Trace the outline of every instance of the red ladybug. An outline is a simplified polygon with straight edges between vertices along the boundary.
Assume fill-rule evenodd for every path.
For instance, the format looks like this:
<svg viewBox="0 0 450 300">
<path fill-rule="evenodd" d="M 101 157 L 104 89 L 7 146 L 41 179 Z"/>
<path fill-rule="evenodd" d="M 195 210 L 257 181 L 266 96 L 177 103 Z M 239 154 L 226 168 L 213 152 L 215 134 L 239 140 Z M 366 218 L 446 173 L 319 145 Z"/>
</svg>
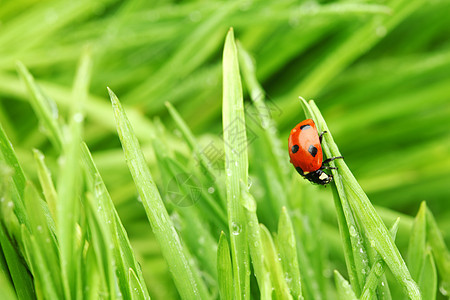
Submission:
<svg viewBox="0 0 450 300">
<path fill-rule="evenodd" d="M 329 183 L 333 178 L 333 176 L 324 172 L 323 169 L 338 169 L 334 167 L 324 166 L 331 161 L 339 158 L 343 158 L 342 156 L 329 158 L 323 161 L 323 155 L 321 145 L 322 137 L 326 130 L 319 135 L 315 124 L 312 119 L 307 119 L 296 125 L 291 131 L 289 138 L 289 149 L 290 161 L 294 166 L 299 174 L 314 183 L 325 185 Z"/>
</svg>

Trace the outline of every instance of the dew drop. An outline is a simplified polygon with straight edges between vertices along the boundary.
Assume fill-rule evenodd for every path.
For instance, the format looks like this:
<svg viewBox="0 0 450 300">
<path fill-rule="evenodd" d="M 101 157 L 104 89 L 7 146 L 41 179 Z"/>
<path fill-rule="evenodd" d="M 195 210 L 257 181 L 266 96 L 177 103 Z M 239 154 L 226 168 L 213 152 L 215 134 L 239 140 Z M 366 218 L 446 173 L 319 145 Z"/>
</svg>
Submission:
<svg viewBox="0 0 450 300">
<path fill-rule="evenodd" d="M 75 114 L 74 114 L 73 118 L 75 122 L 79 123 L 83 122 L 84 118 L 84 115 L 81 113 L 77 113 Z"/>
<path fill-rule="evenodd" d="M 213 188 L 212 186 L 208 188 L 208 193 L 212 194 L 213 193 L 215 192 L 214 186 Z"/>
<path fill-rule="evenodd" d="M 357 232 L 355 226 L 351 225 L 349 228 L 349 232 L 352 237 L 356 237 L 357 236 Z"/>
<path fill-rule="evenodd" d="M 234 222 L 232 222 L 231 231 L 232 234 L 236 236 L 240 234 L 242 230 L 242 226 Z"/>
</svg>

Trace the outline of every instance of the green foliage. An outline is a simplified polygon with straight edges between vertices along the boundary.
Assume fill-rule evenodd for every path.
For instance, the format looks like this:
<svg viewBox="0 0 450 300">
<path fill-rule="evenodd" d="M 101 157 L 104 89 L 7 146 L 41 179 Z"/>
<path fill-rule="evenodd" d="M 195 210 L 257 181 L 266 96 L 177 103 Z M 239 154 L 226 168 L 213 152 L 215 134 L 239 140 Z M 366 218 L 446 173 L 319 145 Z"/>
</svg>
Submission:
<svg viewBox="0 0 450 300">
<path fill-rule="evenodd" d="M 103 1 L 9 0 L 0 5 L 0 134 L 0 299 L 254 299 L 445 299 L 450 293 L 450 214 L 448 185 L 450 178 L 450 111 L 448 103 L 450 58 L 448 1 L 399 0 L 375 1 L 293 1 L 219 2 Z M 320 131 L 327 131 L 322 142 L 324 157 L 345 156 L 330 163 L 333 180 L 327 188 L 311 185 L 290 167 L 286 142 L 290 129 L 305 117 L 313 119 Z M 298 101 L 299 96 L 316 101 Z"/>
</svg>

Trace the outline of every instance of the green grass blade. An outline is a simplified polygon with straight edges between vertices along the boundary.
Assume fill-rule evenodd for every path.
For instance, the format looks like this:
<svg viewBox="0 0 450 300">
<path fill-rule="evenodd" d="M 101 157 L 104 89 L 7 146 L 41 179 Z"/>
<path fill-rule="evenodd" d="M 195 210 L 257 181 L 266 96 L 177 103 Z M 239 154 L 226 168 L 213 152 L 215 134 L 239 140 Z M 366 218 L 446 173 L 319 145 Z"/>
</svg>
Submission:
<svg viewBox="0 0 450 300">
<path fill-rule="evenodd" d="M 407 257 L 408 266 L 411 274 L 414 280 L 418 281 L 421 272 L 425 257 L 426 245 L 426 211 L 427 207 L 425 202 L 422 202 L 418 213 L 414 221 L 409 242 Z"/>
<path fill-rule="evenodd" d="M 434 258 L 436 262 L 436 266 L 440 276 L 440 286 L 439 288 L 442 294 L 446 296 L 450 295 L 450 253 L 445 243 L 445 241 L 433 215 L 428 208 L 426 213 L 427 235 L 427 240 L 431 247 Z"/>
<path fill-rule="evenodd" d="M 230 251 L 227 238 L 223 232 L 221 233 L 218 246 L 217 255 L 217 259 L 218 277 L 220 297 L 223 300 L 230 300 L 234 299 L 233 278 L 233 271 L 230 254 Z"/>
<path fill-rule="evenodd" d="M 0 245 L 4 255 L 14 286 L 15 290 L 17 294 L 17 298 L 21 300 L 35 299 L 36 297 L 33 285 L 33 281 L 32 277 L 27 268 L 23 263 L 23 261 L 16 251 L 7 235 L 3 224 L 0 224 Z"/>
<path fill-rule="evenodd" d="M 36 83 L 33 77 L 26 67 L 20 61 L 17 65 L 18 71 L 27 88 L 29 93 L 31 96 L 29 101 L 39 119 L 41 123 L 46 129 L 49 138 L 55 148 L 59 151 L 62 149 L 63 137 L 59 121 L 59 118 L 57 110 L 56 105 L 53 101 L 46 96 L 44 94 Z"/>
<path fill-rule="evenodd" d="M 57 289 L 62 287 L 54 283 L 54 276 L 48 266 L 45 262 L 45 249 L 42 249 L 36 240 L 35 236 L 28 233 L 23 229 L 24 237 L 24 244 L 29 262 L 32 268 L 34 275 L 36 290 L 43 294 L 52 299 L 60 299 L 64 297 L 59 293 Z"/>
<path fill-rule="evenodd" d="M 436 299 L 437 287 L 438 287 L 437 282 L 437 273 L 435 264 L 433 256 L 431 251 L 426 251 L 421 273 L 418 280 L 419 285 L 421 289 L 422 295 L 424 300 L 432 300 Z"/>
<path fill-rule="evenodd" d="M 385 282 L 385 278 L 382 277 L 385 271 L 386 264 L 378 253 L 377 253 L 373 259 L 374 263 L 373 262 L 372 267 L 368 276 L 360 297 L 361 300 L 368 300 L 372 299 L 375 295 L 377 286 L 381 282 Z M 399 222 L 400 222 L 400 218 L 397 218 L 396 222 L 391 226 L 390 233 L 394 240 L 396 236 Z M 384 290 L 385 284 L 382 285 L 381 293 L 379 293 L 379 298 L 382 299 L 390 298 L 390 294 L 388 289 L 386 286 L 386 291 Z"/>
<path fill-rule="evenodd" d="M 23 199 L 25 187 L 25 183 L 26 179 L 23 171 L 18 161 L 12 145 L 9 140 L 0 123 L 0 163 L 4 162 L 4 166 L 7 172 L 12 174 L 8 175 L 8 177 L 11 177 L 14 183 L 13 190 L 10 191 L 16 195 L 11 197 L 14 207 L 14 212 L 18 219 L 21 224 L 27 224 L 28 223 L 26 215 L 25 208 L 23 203 Z M 6 175 L 5 173 L 0 175 Z M 3 169 L 2 172 L 5 172 Z"/>
<path fill-rule="evenodd" d="M 38 177 L 50 212 L 53 220 L 57 221 L 57 193 L 52 180 L 50 171 L 48 169 L 44 161 L 45 157 L 39 150 L 33 149 L 34 158 L 37 164 Z"/>
<path fill-rule="evenodd" d="M 99 270 L 103 277 L 103 279 L 106 284 L 107 295 L 108 299 L 116 299 L 114 276 L 114 266 L 110 263 L 113 261 L 112 250 L 112 243 L 110 233 L 107 227 L 107 223 L 103 222 L 95 205 L 92 194 L 88 194 L 85 203 L 85 210 L 87 218 L 86 226 L 89 228 L 90 236 L 90 246 L 93 247 Z"/>
<path fill-rule="evenodd" d="M 143 291 L 145 290 L 142 286 L 140 281 L 136 275 L 133 269 L 130 268 L 129 271 L 129 282 L 128 280 L 129 285 L 129 289 L 131 292 L 131 299 L 133 300 L 150 299 L 150 297 L 149 296 L 144 294 Z"/>
<path fill-rule="evenodd" d="M 283 207 L 278 226 L 277 244 L 280 258 L 281 259 L 282 267 L 285 273 L 285 279 L 289 287 L 291 294 L 294 299 L 302 299 L 302 295 L 301 280 L 299 266 L 297 257 L 296 240 L 294 233 L 293 226 L 291 220 L 285 207 Z"/>
<path fill-rule="evenodd" d="M 200 149 L 199 145 L 193 134 L 185 122 L 170 102 L 166 102 L 166 106 L 172 118 L 175 122 L 178 128 L 181 132 L 183 136 L 191 150 L 196 156 L 200 162 L 202 167 L 206 171 L 204 173 L 215 189 L 219 191 L 219 195 L 222 200 L 221 203 L 225 203 L 224 196 L 223 197 L 224 192 L 222 186 L 216 182 L 217 173 L 212 166 L 212 161 L 203 153 L 204 149 Z"/>
<path fill-rule="evenodd" d="M 350 285 L 347 280 L 345 280 L 339 272 L 335 270 L 334 272 L 336 288 L 337 290 L 338 299 L 343 300 L 356 300 L 358 299 L 355 295 Z"/>
<path fill-rule="evenodd" d="M 140 279 L 140 286 L 144 287 L 143 295 L 148 298 L 148 292 L 145 285 L 141 269 L 137 261 L 126 231 L 120 219 L 100 174 L 96 167 L 87 145 L 83 142 L 82 147 L 82 155 L 88 180 L 93 187 L 93 191 L 97 202 L 97 207 L 100 208 L 102 218 L 104 223 L 108 224 L 109 233 L 112 238 L 114 259 L 116 266 L 116 273 L 118 284 L 124 298 L 128 297 L 131 293 L 128 282 L 128 270 L 132 268 L 135 275 Z"/>
<path fill-rule="evenodd" d="M 248 164 L 246 131 L 244 114 L 242 90 L 237 53 L 234 37 L 233 30 L 230 28 L 226 38 L 223 55 L 223 132 L 225 148 L 225 159 L 227 198 L 228 223 L 231 234 L 230 238 L 231 242 L 231 251 L 233 264 L 235 299 L 246 299 L 250 296 L 249 279 L 249 258 L 246 237 L 245 215 L 240 202 L 240 184 L 241 180 L 246 186 L 248 183 Z"/>
<path fill-rule="evenodd" d="M 383 258 L 392 272 L 394 276 L 404 289 L 406 294 L 412 299 L 421 299 L 420 291 L 417 285 L 412 278 L 400 253 L 389 234 L 387 229 L 359 184 L 343 160 L 340 159 L 329 165 L 333 166 L 336 165 L 339 169 L 338 171 L 332 170 L 336 181 L 342 180 L 347 195 L 349 196 L 350 204 L 364 229 L 372 247 L 374 247 Z M 327 157 L 332 157 L 341 155 L 337 146 L 333 140 L 332 135 L 325 122 L 319 110 L 313 101 L 309 101 L 310 105 L 313 111 L 318 130 L 329 132 L 324 135 L 323 149 Z"/>
<path fill-rule="evenodd" d="M 31 182 L 27 182 L 25 190 L 25 205 L 29 218 L 30 228 L 31 229 L 23 234 L 28 234 L 33 236 L 35 242 L 39 247 L 44 260 L 38 264 L 45 267 L 46 272 L 50 273 L 52 280 L 51 282 L 45 284 L 51 284 L 59 296 L 62 297 L 62 283 L 60 280 L 60 275 L 61 271 L 59 266 L 58 247 L 56 240 L 54 236 L 55 232 L 55 225 L 45 202 L 40 197 L 36 189 Z"/>
<path fill-rule="evenodd" d="M 345 215 L 342 203 L 348 203 L 348 200 L 346 198 L 345 193 L 343 193 L 343 187 L 341 182 L 335 180 L 335 185 L 333 188 L 334 201 L 338 222 L 341 239 L 343 243 L 344 252 L 344 256 L 351 285 L 356 294 L 360 295 L 361 289 L 361 284 L 359 280 L 359 272 L 356 266 L 353 248 L 351 240 L 350 232 Z M 354 223 L 352 228 L 356 231 L 357 230 L 355 224 Z M 340 191 L 342 196 L 339 196 L 339 191 Z M 358 234 L 359 233 L 355 233 L 354 235 Z"/>
<path fill-rule="evenodd" d="M 241 188 L 242 204 L 244 208 L 247 220 L 247 231 L 250 254 L 252 261 L 253 267 L 258 283 L 262 300 L 271 299 L 272 291 L 272 285 L 270 279 L 270 271 L 266 268 L 265 261 L 265 257 L 263 245 L 260 232 L 260 227 L 256 212 L 256 203 L 252 195 L 248 192 L 247 187 L 243 184 L 241 184 Z"/>
<path fill-rule="evenodd" d="M 207 298 L 207 293 L 203 282 L 197 282 L 189 264 L 187 256 L 187 251 L 181 243 L 180 239 L 165 208 L 158 190 L 153 180 L 149 169 L 145 161 L 137 139 L 122 107 L 118 99 L 112 91 L 108 89 L 115 115 L 119 137 L 121 141 L 127 163 L 134 181 L 136 185 L 150 223 L 154 233 L 161 247 L 163 255 L 167 262 L 178 290 L 183 299 Z"/>
<path fill-rule="evenodd" d="M 262 243 L 265 251 L 265 261 L 268 269 L 270 270 L 271 278 L 277 299 L 293 299 L 289 291 L 289 288 L 286 282 L 283 270 L 281 264 L 279 260 L 278 253 L 275 247 L 271 234 L 265 226 L 261 224 L 260 227 L 260 231 Z"/>
</svg>

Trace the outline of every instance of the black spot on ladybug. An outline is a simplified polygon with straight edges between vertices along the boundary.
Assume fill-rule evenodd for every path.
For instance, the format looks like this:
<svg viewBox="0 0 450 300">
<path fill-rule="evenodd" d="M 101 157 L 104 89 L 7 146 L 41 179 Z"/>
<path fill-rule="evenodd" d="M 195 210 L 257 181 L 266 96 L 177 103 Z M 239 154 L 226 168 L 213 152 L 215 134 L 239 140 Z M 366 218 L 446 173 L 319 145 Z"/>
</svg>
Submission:
<svg viewBox="0 0 450 300">
<path fill-rule="evenodd" d="M 314 157 L 315 157 L 318 151 L 317 148 L 312 145 L 310 145 L 308 149 L 308 152 Z"/>
<path fill-rule="evenodd" d="M 299 146 L 297 145 L 293 145 L 291 149 L 292 153 L 296 153 L 299 149 Z"/>
<path fill-rule="evenodd" d="M 304 176 L 303 170 L 299 167 L 296 167 L 297 172 L 301 175 Z"/>
<path fill-rule="evenodd" d="M 302 130 L 306 130 L 312 127 L 309 125 L 303 125 L 299 128 Z"/>
</svg>

